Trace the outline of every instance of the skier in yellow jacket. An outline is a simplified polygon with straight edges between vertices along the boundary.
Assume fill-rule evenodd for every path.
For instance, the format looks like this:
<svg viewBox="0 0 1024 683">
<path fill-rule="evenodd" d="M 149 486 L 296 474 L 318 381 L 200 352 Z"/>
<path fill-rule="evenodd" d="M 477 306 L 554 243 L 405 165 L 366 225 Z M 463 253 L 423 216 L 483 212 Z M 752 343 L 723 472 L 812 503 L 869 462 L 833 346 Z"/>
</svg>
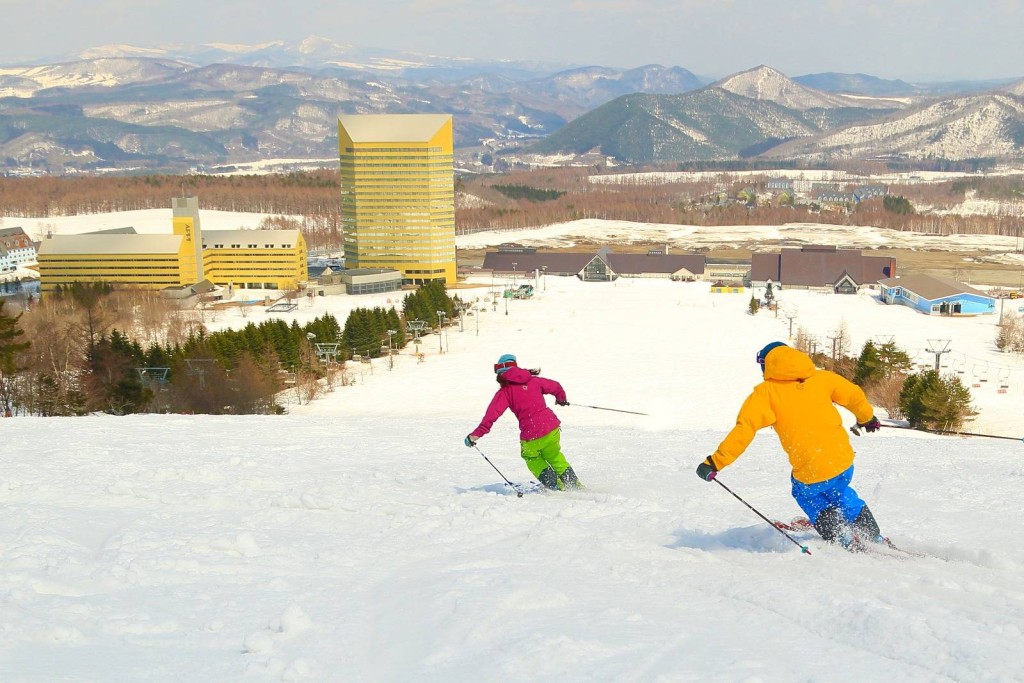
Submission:
<svg viewBox="0 0 1024 683">
<path fill-rule="evenodd" d="M 865 541 L 884 542 L 870 509 L 851 487 L 854 453 L 835 403 L 854 413 L 858 427 L 870 433 L 881 427 L 864 393 L 859 387 L 834 372 L 816 369 L 808 355 L 781 342 L 773 342 L 758 352 L 757 359 L 762 368 L 764 379 L 743 403 L 734 427 L 713 453 L 697 467 L 697 475 L 708 481 L 713 480 L 719 470 L 733 463 L 746 449 L 759 429 L 770 426 L 774 428 L 792 466 L 792 495 L 824 540 L 855 550 Z"/>
</svg>

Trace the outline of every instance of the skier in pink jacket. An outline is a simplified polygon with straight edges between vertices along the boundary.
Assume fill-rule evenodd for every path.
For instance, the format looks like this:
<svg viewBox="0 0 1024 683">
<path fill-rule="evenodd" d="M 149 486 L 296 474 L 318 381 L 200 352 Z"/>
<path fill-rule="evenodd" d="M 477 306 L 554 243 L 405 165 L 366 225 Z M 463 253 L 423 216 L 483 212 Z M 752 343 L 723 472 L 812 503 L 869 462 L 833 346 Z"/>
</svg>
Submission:
<svg viewBox="0 0 1024 683">
<path fill-rule="evenodd" d="M 518 367 L 515 356 L 506 353 L 500 357 L 494 368 L 500 387 L 489 404 L 481 422 L 464 440 L 466 447 L 473 447 L 480 438 L 488 433 L 495 421 L 509 408 L 519 421 L 521 446 L 521 455 L 533 475 L 548 489 L 582 488 L 577 476 L 561 452 L 560 443 L 560 421 L 545 402 L 544 394 L 553 395 L 560 406 L 568 406 L 565 391 L 558 382 L 538 376 L 538 372 Z"/>
</svg>

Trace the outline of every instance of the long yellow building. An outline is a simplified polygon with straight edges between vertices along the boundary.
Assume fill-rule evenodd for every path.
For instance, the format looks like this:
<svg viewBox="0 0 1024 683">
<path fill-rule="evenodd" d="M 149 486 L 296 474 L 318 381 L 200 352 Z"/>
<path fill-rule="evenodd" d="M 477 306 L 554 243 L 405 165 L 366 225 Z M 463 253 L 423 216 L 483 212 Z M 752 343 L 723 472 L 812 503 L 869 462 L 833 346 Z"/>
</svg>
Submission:
<svg viewBox="0 0 1024 683">
<path fill-rule="evenodd" d="M 76 282 L 106 282 L 150 289 L 189 286 L 207 279 L 217 285 L 253 289 L 293 290 L 308 279 L 306 244 L 300 230 L 255 230 L 203 231 L 200 226 L 197 197 L 172 199 L 172 234 L 136 234 L 132 232 L 110 232 L 102 234 L 56 235 L 43 240 L 38 253 L 41 287 L 44 292 Z"/>
<path fill-rule="evenodd" d="M 195 256 L 191 245 L 179 235 L 105 234 L 84 234 L 80 235 L 58 235 L 43 240 L 38 251 L 38 262 L 42 292 L 52 291 L 59 285 L 67 286 L 77 282 L 100 282 L 121 283 L 141 288 L 154 289 L 196 283 L 188 280 L 188 273 L 195 272 Z"/>
<path fill-rule="evenodd" d="M 298 282 L 308 280 L 306 247 L 302 233 L 297 230 L 235 230 L 231 231 L 208 231 L 203 234 L 204 249 L 202 262 L 206 278 L 215 284 L 225 286 L 229 284 L 250 289 L 297 289 Z"/>
<path fill-rule="evenodd" d="M 346 266 L 350 268 L 391 268 L 402 272 L 404 282 L 414 285 L 441 279 L 448 284 L 456 283 L 453 138 L 451 115 L 346 115 L 339 117 L 339 137 L 341 208 Z"/>
</svg>

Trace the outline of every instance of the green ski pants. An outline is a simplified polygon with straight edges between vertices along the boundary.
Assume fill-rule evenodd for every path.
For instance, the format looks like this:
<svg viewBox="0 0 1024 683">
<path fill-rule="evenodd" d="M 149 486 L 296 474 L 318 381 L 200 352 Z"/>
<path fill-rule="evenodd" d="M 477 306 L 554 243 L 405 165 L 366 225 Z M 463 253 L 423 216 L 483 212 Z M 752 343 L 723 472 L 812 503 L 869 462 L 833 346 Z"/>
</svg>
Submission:
<svg viewBox="0 0 1024 683">
<path fill-rule="evenodd" d="M 553 469 L 556 475 L 560 477 L 565 470 L 570 466 L 560 449 L 560 429 L 556 428 L 551 432 L 539 438 L 528 441 L 521 441 L 521 456 L 525 461 L 528 468 L 534 477 L 538 477 L 549 466 Z"/>
</svg>

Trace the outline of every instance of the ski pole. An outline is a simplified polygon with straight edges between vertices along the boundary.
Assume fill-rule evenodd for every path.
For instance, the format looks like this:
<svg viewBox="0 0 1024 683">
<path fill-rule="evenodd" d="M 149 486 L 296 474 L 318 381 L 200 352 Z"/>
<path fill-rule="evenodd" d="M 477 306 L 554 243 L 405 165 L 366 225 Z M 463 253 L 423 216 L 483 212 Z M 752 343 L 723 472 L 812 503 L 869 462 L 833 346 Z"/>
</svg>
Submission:
<svg viewBox="0 0 1024 683">
<path fill-rule="evenodd" d="M 967 432 L 947 432 L 935 430 L 921 430 L 938 434 L 953 435 L 979 437 L 997 439 L 1003 439 L 1017 441 L 1024 443 L 1024 437 L 1017 437 L 997 435 L 977 433 Z"/>
<path fill-rule="evenodd" d="M 648 414 L 640 412 L 618 409 L 597 406 L 580 404 L 576 403 L 570 403 L 566 405 L 569 405 L 579 407 L 618 412 L 639 415 L 648 416 Z"/>
<path fill-rule="evenodd" d="M 508 486 L 514 490 L 519 498 L 523 497 L 523 492 L 516 487 L 512 482 L 507 479 L 479 448 L 474 442 L 473 446 L 480 454 L 502 478 Z"/>
<path fill-rule="evenodd" d="M 908 425 L 903 425 L 888 423 L 883 423 L 886 427 L 916 431 L 944 435 L 953 435 L 979 437 L 985 438 L 1002 439 L 1024 442 L 1024 437 L 1018 437 L 969 432 L 955 431 L 947 431 L 923 428 L 921 427 L 916 428 Z"/>
<path fill-rule="evenodd" d="M 713 480 L 721 486 L 738 500 L 754 512 L 773 528 L 800 548 L 802 553 L 810 555 L 812 554 L 807 546 L 802 545 L 791 536 L 777 526 L 770 520 L 730 489 L 716 477 Z"/>
</svg>

